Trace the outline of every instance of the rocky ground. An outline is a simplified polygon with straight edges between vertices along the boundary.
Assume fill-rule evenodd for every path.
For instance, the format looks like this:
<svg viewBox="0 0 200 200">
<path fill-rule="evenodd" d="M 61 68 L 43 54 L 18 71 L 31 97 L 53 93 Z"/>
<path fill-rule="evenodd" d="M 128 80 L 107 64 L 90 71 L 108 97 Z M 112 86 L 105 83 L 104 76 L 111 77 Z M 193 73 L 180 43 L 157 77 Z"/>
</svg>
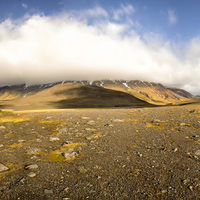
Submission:
<svg viewBox="0 0 200 200">
<path fill-rule="evenodd" d="M 127 109 L 80 109 L 55 112 L 40 112 L 14 113 L 0 112 L 0 198 L 5 200 L 16 199 L 59 199 L 63 200 L 74 199 L 188 199 L 200 199 L 200 105 L 191 106 L 151 108 Z"/>
</svg>

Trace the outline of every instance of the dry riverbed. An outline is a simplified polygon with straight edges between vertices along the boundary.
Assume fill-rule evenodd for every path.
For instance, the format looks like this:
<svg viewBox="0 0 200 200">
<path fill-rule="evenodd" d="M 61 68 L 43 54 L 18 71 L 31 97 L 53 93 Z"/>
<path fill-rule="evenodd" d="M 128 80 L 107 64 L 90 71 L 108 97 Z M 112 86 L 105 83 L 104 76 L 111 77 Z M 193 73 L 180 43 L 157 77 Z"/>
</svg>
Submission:
<svg viewBox="0 0 200 200">
<path fill-rule="evenodd" d="M 186 199 L 200 199 L 200 109 L 199 105 L 190 106 L 151 108 L 129 109 L 78 109 L 54 112 L 50 111 L 42 112 L 20 112 L 16 113 L 0 112 L 0 198 L 5 200 L 18 199 L 59 199 L 63 200 L 72 199 Z"/>
</svg>

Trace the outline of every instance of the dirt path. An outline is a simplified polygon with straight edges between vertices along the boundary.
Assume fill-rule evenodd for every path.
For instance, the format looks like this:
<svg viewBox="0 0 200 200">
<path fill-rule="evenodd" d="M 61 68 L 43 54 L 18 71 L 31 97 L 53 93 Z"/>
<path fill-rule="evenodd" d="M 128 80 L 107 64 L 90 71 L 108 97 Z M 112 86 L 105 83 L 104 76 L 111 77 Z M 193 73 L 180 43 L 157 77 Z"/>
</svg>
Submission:
<svg viewBox="0 0 200 200">
<path fill-rule="evenodd" d="M 55 112 L 9 113 L 1 112 L 0 119 L 0 172 L 0 199 L 7 199 L 74 199 L 190 199 L 200 199 L 200 112 L 196 105 L 195 106 L 131 109 L 84 109 Z"/>
</svg>

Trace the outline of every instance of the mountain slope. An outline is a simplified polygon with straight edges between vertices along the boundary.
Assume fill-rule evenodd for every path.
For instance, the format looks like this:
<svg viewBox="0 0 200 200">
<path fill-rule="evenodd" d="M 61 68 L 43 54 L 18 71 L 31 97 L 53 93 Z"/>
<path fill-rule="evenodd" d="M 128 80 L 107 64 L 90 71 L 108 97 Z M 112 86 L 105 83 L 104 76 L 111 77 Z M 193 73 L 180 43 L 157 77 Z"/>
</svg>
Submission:
<svg viewBox="0 0 200 200">
<path fill-rule="evenodd" d="M 197 101 L 198 98 L 196 98 L 188 92 L 178 88 L 168 87 L 163 86 L 162 84 L 146 82 L 135 80 L 136 81 L 112 80 L 103 80 L 99 81 L 66 81 L 49 84 L 30 86 L 22 85 L 8 86 L 0 88 L 0 106 L 9 107 L 17 109 L 25 109 L 48 108 L 55 108 L 100 107 L 123 107 L 130 106 L 137 107 L 144 106 L 161 105 L 182 104 Z"/>
</svg>

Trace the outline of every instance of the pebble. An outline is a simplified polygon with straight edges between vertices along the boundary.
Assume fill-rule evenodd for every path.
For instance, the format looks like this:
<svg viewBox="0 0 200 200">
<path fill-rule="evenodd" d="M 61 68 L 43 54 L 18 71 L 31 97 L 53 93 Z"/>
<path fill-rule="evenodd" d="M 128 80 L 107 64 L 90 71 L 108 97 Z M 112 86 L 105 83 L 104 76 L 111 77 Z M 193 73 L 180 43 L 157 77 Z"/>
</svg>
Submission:
<svg viewBox="0 0 200 200">
<path fill-rule="evenodd" d="M 87 120 L 91 118 L 89 117 L 81 117 L 81 119 Z"/>
<path fill-rule="evenodd" d="M 6 129 L 6 127 L 4 126 L 0 126 L 0 129 Z"/>
<path fill-rule="evenodd" d="M 85 138 L 89 140 L 94 138 L 98 138 L 98 137 L 95 133 L 94 135 L 88 136 Z"/>
<path fill-rule="evenodd" d="M 33 172 L 31 172 L 27 175 L 30 177 L 35 177 L 37 175 Z"/>
<path fill-rule="evenodd" d="M 78 168 L 79 172 L 84 173 L 88 172 L 87 171 L 84 166 L 79 166 Z"/>
<path fill-rule="evenodd" d="M 50 140 L 51 141 L 56 141 L 61 140 L 57 137 L 52 137 L 51 135 Z"/>
<path fill-rule="evenodd" d="M 176 148 L 172 151 L 176 152 L 178 149 L 179 148 Z"/>
<path fill-rule="evenodd" d="M 28 151 L 28 153 L 33 154 L 38 152 L 42 150 L 36 147 L 34 147 L 32 148 Z"/>
<path fill-rule="evenodd" d="M 162 193 L 167 193 L 167 190 L 162 190 Z"/>
<path fill-rule="evenodd" d="M 63 156 L 66 157 L 70 157 L 77 156 L 77 154 L 74 150 L 73 148 L 68 148 L 70 149 L 66 149 L 63 153 Z"/>
<path fill-rule="evenodd" d="M 63 198 L 63 200 L 70 200 L 70 198 Z"/>
<path fill-rule="evenodd" d="M 0 172 L 8 171 L 10 169 L 8 167 L 0 163 Z"/>
<path fill-rule="evenodd" d="M 0 147 L 3 147 L 3 144 L 0 144 Z"/>
<path fill-rule="evenodd" d="M 125 122 L 123 120 L 119 119 L 113 119 L 113 122 Z"/>
<path fill-rule="evenodd" d="M 46 194 L 53 194 L 53 191 L 49 189 L 45 189 L 44 192 Z"/>
<path fill-rule="evenodd" d="M 17 141 L 20 143 L 25 142 L 25 140 L 21 139 Z"/>
<path fill-rule="evenodd" d="M 58 130 L 58 133 L 65 134 L 69 133 L 67 132 L 67 128 L 64 127 L 64 128 Z"/>
<path fill-rule="evenodd" d="M 194 153 L 198 156 L 200 156 L 200 150 L 198 150 Z"/>
<path fill-rule="evenodd" d="M 25 167 L 26 170 L 33 169 L 37 169 L 38 167 L 38 165 L 36 164 L 31 164 L 33 165 L 29 165 Z"/>
<path fill-rule="evenodd" d="M 92 120 L 91 120 L 87 122 L 88 125 L 92 125 L 96 123 Z"/>
</svg>

